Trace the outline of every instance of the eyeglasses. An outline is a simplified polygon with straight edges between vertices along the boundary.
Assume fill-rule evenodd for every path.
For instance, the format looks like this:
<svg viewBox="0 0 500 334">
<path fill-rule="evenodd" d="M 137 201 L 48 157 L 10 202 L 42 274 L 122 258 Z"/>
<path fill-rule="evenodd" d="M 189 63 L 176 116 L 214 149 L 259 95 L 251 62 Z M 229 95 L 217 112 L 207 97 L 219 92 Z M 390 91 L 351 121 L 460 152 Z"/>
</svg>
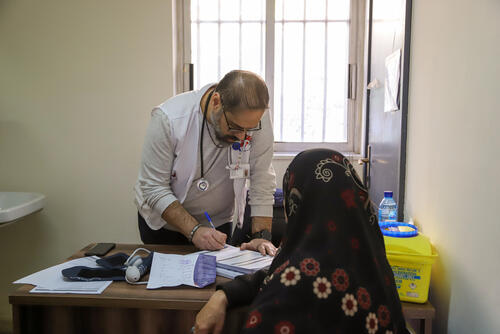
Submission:
<svg viewBox="0 0 500 334">
<path fill-rule="evenodd" d="M 222 109 L 227 126 L 229 131 L 232 132 L 238 133 L 245 132 L 254 131 L 258 131 L 262 129 L 261 124 L 261 122 L 260 119 L 257 127 L 245 129 L 240 127 L 231 127 L 228 121 L 227 116 L 223 107 L 222 105 Z"/>
</svg>

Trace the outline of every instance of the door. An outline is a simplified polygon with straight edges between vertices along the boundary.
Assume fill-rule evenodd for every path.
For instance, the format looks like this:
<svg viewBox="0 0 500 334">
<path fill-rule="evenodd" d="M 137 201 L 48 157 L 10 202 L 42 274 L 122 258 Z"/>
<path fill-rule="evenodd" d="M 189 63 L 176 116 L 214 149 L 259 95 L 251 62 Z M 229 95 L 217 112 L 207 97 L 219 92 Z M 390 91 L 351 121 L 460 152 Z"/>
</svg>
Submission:
<svg viewBox="0 0 500 334">
<path fill-rule="evenodd" d="M 393 190 L 394 198 L 398 204 L 398 221 L 403 220 L 406 153 L 406 130 L 408 99 L 409 56 L 410 40 L 411 0 L 369 0 L 368 7 L 368 15 L 367 72 L 367 91 L 366 110 L 367 114 L 365 154 L 364 179 L 371 197 L 377 207 L 382 199 L 384 190 Z M 399 64 L 399 79 L 397 79 L 397 73 L 395 64 Z M 384 110 L 394 110 L 388 112 Z"/>
</svg>

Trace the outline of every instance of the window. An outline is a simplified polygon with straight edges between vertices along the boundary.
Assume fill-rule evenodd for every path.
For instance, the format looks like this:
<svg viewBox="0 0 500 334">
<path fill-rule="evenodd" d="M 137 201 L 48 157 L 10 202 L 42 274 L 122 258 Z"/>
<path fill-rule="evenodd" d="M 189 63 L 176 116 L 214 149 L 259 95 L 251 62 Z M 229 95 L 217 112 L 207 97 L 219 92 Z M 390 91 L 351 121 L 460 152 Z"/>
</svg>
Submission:
<svg viewBox="0 0 500 334">
<path fill-rule="evenodd" d="M 328 147 L 347 152 L 359 151 L 359 144 L 361 99 L 355 99 L 356 89 L 354 85 L 358 81 L 356 68 L 361 59 L 358 33 L 363 31 L 358 23 L 364 21 L 358 19 L 361 10 L 356 0 L 193 0 L 189 2 L 178 0 L 176 11 L 179 22 L 178 45 L 184 45 L 183 54 L 177 58 L 179 62 L 195 64 L 192 76 L 193 88 L 197 89 L 208 83 L 219 80 L 224 74 L 234 69 L 250 70 L 262 76 L 268 85 L 271 97 L 270 103 L 275 135 L 275 151 L 287 152 L 298 151 L 311 147 Z M 180 75 L 176 77 L 180 80 L 184 77 Z"/>
</svg>

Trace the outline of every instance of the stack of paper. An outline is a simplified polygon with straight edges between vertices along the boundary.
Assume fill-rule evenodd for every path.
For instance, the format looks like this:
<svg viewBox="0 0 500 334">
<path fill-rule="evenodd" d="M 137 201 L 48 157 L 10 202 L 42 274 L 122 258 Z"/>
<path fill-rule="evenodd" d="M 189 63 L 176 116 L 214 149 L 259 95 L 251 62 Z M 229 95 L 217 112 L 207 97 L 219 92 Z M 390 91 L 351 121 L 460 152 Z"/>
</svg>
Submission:
<svg viewBox="0 0 500 334">
<path fill-rule="evenodd" d="M 217 267 L 216 270 L 217 275 L 220 276 L 233 279 L 237 277 L 238 276 L 244 275 L 244 273 L 236 271 L 226 269 L 219 267 Z"/>
<path fill-rule="evenodd" d="M 274 258 L 268 255 L 263 255 L 256 251 L 242 250 L 238 247 L 227 245 L 223 249 L 216 251 L 205 251 L 199 252 L 206 254 L 215 256 L 217 263 L 217 274 L 224 277 L 233 278 L 240 275 L 253 273 L 261 269 L 268 268 L 272 262 Z"/>
<path fill-rule="evenodd" d="M 64 269 L 76 266 L 98 267 L 96 260 L 100 258 L 96 256 L 86 257 L 73 260 L 48 268 L 15 281 L 14 284 L 29 284 L 37 286 L 29 292 L 32 293 L 61 293 L 84 294 L 100 294 L 110 285 L 112 281 L 94 281 L 90 282 L 78 281 L 69 281 L 63 277 L 61 271 Z"/>
</svg>

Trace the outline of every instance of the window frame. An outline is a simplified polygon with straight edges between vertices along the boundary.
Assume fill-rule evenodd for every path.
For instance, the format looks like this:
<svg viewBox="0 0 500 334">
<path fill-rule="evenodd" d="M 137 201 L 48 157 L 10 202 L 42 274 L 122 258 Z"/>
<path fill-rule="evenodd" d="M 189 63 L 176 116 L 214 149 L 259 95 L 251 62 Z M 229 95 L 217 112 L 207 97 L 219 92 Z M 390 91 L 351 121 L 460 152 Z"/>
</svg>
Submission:
<svg viewBox="0 0 500 334">
<path fill-rule="evenodd" d="M 360 153 L 364 126 L 363 108 L 364 90 L 360 83 L 364 82 L 363 70 L 364 64 L 365 16 L 366 0 L 350 0 L 349 50 L 348 57 L 348 67 L 346 71 L 348 79 L 347 90 L 350 95 L 347 99 L 347 141 L 334 143 L 328 142 L 284 142 L 274 141 L 274 151 L 279 154 L 293 154 L 311 148 L 327 148 L 346 153 Z M 173 4 L 174 8 L 173 12 L 174 52 L 174 92 L 178 94 L 189 90 L 190 76 L 189 66 L 191 62 L 191 41 L 190 0 L 175 0 Z M 268 86 L 270 97 L 270 105 L 271 119 L 274 120 L 274 53 L 275 31 L 275 0 L 266 0 L 265 63 L 265 80 Z"/>
</svg>

